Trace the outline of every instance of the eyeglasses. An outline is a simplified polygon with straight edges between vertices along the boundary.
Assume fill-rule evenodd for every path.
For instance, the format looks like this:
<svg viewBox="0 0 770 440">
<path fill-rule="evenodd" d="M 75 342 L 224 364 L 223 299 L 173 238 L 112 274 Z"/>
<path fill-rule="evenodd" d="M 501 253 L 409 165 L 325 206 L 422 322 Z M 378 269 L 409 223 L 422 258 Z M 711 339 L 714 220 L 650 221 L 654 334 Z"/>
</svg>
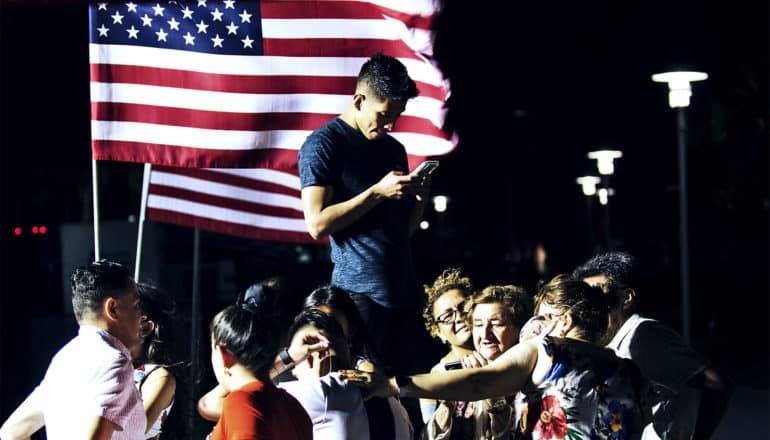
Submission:
<svg viewBox="0 0 770 440">
<path fill-rule="evenodd" d="M 464 303 L 459 303 L 456 307 L 446 311 L 433 319 L 436 324 L 450 325 L 454 323 L 458 318 L 463 316 L 462 308 Z"/>
</svg>

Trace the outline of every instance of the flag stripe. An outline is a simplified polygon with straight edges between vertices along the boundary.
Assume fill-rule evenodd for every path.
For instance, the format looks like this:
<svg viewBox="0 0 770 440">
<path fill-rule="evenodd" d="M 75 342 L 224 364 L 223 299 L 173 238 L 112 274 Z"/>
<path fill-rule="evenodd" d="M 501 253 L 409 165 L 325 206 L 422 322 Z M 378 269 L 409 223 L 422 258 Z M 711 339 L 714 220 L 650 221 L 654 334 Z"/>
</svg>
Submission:
<svg viewBox="0 0 770 440">
<path fill-rule="evenodd" d="M 280 159 L 294 158 L 288 163 L 283 165 L 279 169 L 289 169 L 296 160 L 296 154 L 306 137 L 310 134 L 310 130 L 276 130 L 264 131 L 222 130 L 173 126 L 134 122 L 92 121 L 92 136 L 101 141 L 135 142 L 149 144 L 160 141 L 160 145 L 194 148 L 202 150 L 210 150 L 213 157 L 218 155 L 216 151 L 263 149 L 278 149 L 293 150 L 293 156 L 288 155 Z M 392 132 L 391 135 L 402 143 L 411 146 L 406 149 L 408 154 L 419 156 L 439 155 L 448 153 L 452 147 L 450 143 L 432 136 L 416 133 Z M 173 163 L 160 163 L 164 165 L 173 165 Z"/>
<path fill-rule="evenodd" d="M 165 107 L 145 105 L 97 102 L 92 104 L 93 110 L 103 115 L 109 120 L 120 120 L 128 122 L 155 123 L 159 125 L 184 126 L 193 125 L 202 128 L 215 130 L 226 126 L 230 130 L 288 130 L 294 128 L 301 130 L 311 131 L 325 123 L 336 115 L 308 113 L 257 113 L 253 112 L 239 113 L 227 113 L 188 109 L 180 109 Z M 418 133 L 436 136 L 440 135 L 441 131 L 429 122 L 424 119 L 408 116 L 403 116 L 398 121 L 396 126 L 398 131 Z"/>
<path fill-rule="evenodd" d="M 229 235 L 237 236 L 250 239 L 298 243 L 319 243 L 306 232 L 288 231 L 284 230 L 230 222 L 226 220 L 201 217 L 186 213 L 159 208 L 148 208 L 147 213 L 148 218 L 155 221 L 174 224 L 187 227 L 191 227 Z"/>
<path fill-rule="evenodd" d="M 291 208 L 279 207 L 246 201 L 241 199 L 234 199 L 196 192 L 174 187 L 170 187 L 159 185 L 152 185 L 150 189 L 152 196 L 162 196 L 167 200 L 174 199 L 185 200 L 208 206 L 214 206 L 249 213 L 262 215 L 295 219 L 304 219 L 302 212 Z"/>
<path fill-rule="evenodd" d="M 271 94 L 307 93 L 316 94 L 330 94 L 350 96 L 356 82 L 355 77 L 349 76 L 285 75 L 258 76 L 193 72 L 176 69 L 164 69 L 150 66 L 91 64 L 92 83 L 107 84 L 142 84 L 187 89 L 256 94 L 262 93 Z M 423 82 L 417 82 L 420 97 L 428 97 L 443 102 L 447 94 L 443 88 Z"/>
</svg>

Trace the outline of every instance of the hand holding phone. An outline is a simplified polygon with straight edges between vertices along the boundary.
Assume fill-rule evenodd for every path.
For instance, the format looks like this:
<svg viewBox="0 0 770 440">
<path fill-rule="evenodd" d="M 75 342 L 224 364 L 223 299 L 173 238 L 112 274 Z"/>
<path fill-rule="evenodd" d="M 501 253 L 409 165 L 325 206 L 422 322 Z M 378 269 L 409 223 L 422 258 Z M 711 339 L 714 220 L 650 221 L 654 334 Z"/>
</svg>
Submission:
<svg viewBox="0 0 770 440">
<path fill-rule="evenodd" d="M 439 161 L 435 160 L 426 160 L 416 167 L 412 174 L 425 178 L 429 176 L 439 165 Z"/>
</svg>

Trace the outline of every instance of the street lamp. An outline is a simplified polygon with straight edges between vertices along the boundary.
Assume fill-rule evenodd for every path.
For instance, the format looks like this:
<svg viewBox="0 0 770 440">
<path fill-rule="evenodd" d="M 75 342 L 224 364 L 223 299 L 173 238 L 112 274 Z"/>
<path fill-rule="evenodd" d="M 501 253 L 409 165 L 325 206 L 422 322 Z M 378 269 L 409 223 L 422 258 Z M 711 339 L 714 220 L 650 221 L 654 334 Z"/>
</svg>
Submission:
<svg viewBox="0 0 770 440">
<path fill-rule="evenodd" d="M 597 166 L 598 170 L 601 175 L 610 175 L 614 174 L 614 160 L 622 157 L 622 151 L 616 150 L 596 150 L 588 153 L 588 158 L 597 160 Z"/>
<path fill-rule="evenodd" d="M 593 215 L 592 197 L 597 194 L 597 185 L 599 185 L 601 181 L 600 177 L 596 176 L 581 176 L 576 179 L 576 183 L 580 185 L 583 194 L 584 194 L 586 202 L 586 208 L 587 240 L 592 253 L 595 248 L 594 244 Z"/>
<path fill-rule="evenodd" d="M 610 192 L 609 188 L 610 186 L 610 177 L 614 172 L 614 161 L 619 158 L 623 157 L 622 151 L 618 150 L 603 149 L 601 150 L 592 151 L 587 154 L 589 159 L 595 159 L 597 164 L 597 170 L 601 176 L 602 186 L 597 193 L 599 198 L 600 204 L 604 206 L 604 226 L 603 224 L 605 246 L 607 250 L 612 249 L 610 214 L 610 207 L 608 204 Z"/>
<path fill-rule="evenodd" d="M 686 145 L 686 120 L 684 111 L 689 105 L 692 93 L 690 83 L 707 79 L 708 75 L 702 72 L 682 71 L 675 71 L 656 74 L 652 75 L 652 81 L 667 83 L 669 88 L 669 106 L 677 110 L 678 158 L 679 183 L 680 235 L 680 267 L 682 334 L 685 341 L 689 343 L 690 339 L 690 303 L 689 280 L 689 258 L 688 227 Z"/>
<path fill-rule="evenodd" d="M 576 179 L 576 182 L 580 185 L 585 196 L 592 196 L 596 194 L 597 190 L 597 186 L 601 180 L 598 176 L 581 176 Z"/>
</svg>

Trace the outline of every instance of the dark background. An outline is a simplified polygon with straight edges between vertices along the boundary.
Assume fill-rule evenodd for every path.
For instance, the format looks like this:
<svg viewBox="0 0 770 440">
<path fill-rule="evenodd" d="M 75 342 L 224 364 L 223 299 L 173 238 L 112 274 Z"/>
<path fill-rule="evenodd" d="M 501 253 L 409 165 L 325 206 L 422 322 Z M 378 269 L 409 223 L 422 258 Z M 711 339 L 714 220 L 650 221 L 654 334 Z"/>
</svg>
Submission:
<svg viewBox="0 0 770 440">
<path fill-rule="evenodd" d="M 435 172 L 433 192 L 450 196 L 448 212 L 425 214 L 432 227 L 417 233 L 414 242 L 418 277 L 427 283 L 447 266 L 463 266 L 479 284 L 515 282 L 532 289 L 539 278 L 567 271 L 607 244 L 603 240 L 607 208 L 583 196 L 574 178 L 597 172 L 586 152 L 605 147 L 624 151 L 610 182 L 617 193 L 610 200 L 611 247 L 630 251 L 639 259 L 641 311 L 680 330 L 676 114 L 667 105 L 667 86 L 650 81 L 652 73 L 683 68 L 708 72 L 709 80 L 694 84 L 691 105 L 687 110 L 688 142 L 692 344 L 744 386 L 766 390 L 768 382 L 769 181 L 768 176 L 768 4 L 762 1 L 739 0 L 708 6 L 701 2 L 565 2 L 449 1 L 436 23 L 435 56 L 452 86 L 447 124 L 458 132 L 460 143 Z M 75 237 L 65 225 L 87 229 L 92 221 L 87 13 L 85 4 L 4 2 L 0 10 L 0 143 L 0 241 L 0 331 L 0 416 L 5 417 L 42 377 L 51 354 L 75 333 L 63 280 L 71 268 L 65 250 L 82 249 L 81 265 L 93 257 L 91 236 Z M 330 269 L 326 248 L 244 240 L 203 232 L 200 236 L 203 323 L 251 282 L 271 275 L 285 276 L 299 297 L 327 279 Z M 120 243 L 101 255 L 133 265 L 134 235 L 136 224 L 127 221 L 140 210 L 141 164 L 99 162 L 100 214 L 105 226 L 102 243 Z M 151 263 L 147 263 L 147 277 L 178 297 L 182 312 L 179 329 L 188 329 L 192 278 L 193 230 L 153 223 Z M 540 244 L 548 254 L 545 274 L 536 269 L 533 250 Z M 30 226 L 44 224 L 49 229 L 46 235 L 30 235 Z M 25 229 L 20 237 L 12 233 L 16 225 Z"/>
</svg>

